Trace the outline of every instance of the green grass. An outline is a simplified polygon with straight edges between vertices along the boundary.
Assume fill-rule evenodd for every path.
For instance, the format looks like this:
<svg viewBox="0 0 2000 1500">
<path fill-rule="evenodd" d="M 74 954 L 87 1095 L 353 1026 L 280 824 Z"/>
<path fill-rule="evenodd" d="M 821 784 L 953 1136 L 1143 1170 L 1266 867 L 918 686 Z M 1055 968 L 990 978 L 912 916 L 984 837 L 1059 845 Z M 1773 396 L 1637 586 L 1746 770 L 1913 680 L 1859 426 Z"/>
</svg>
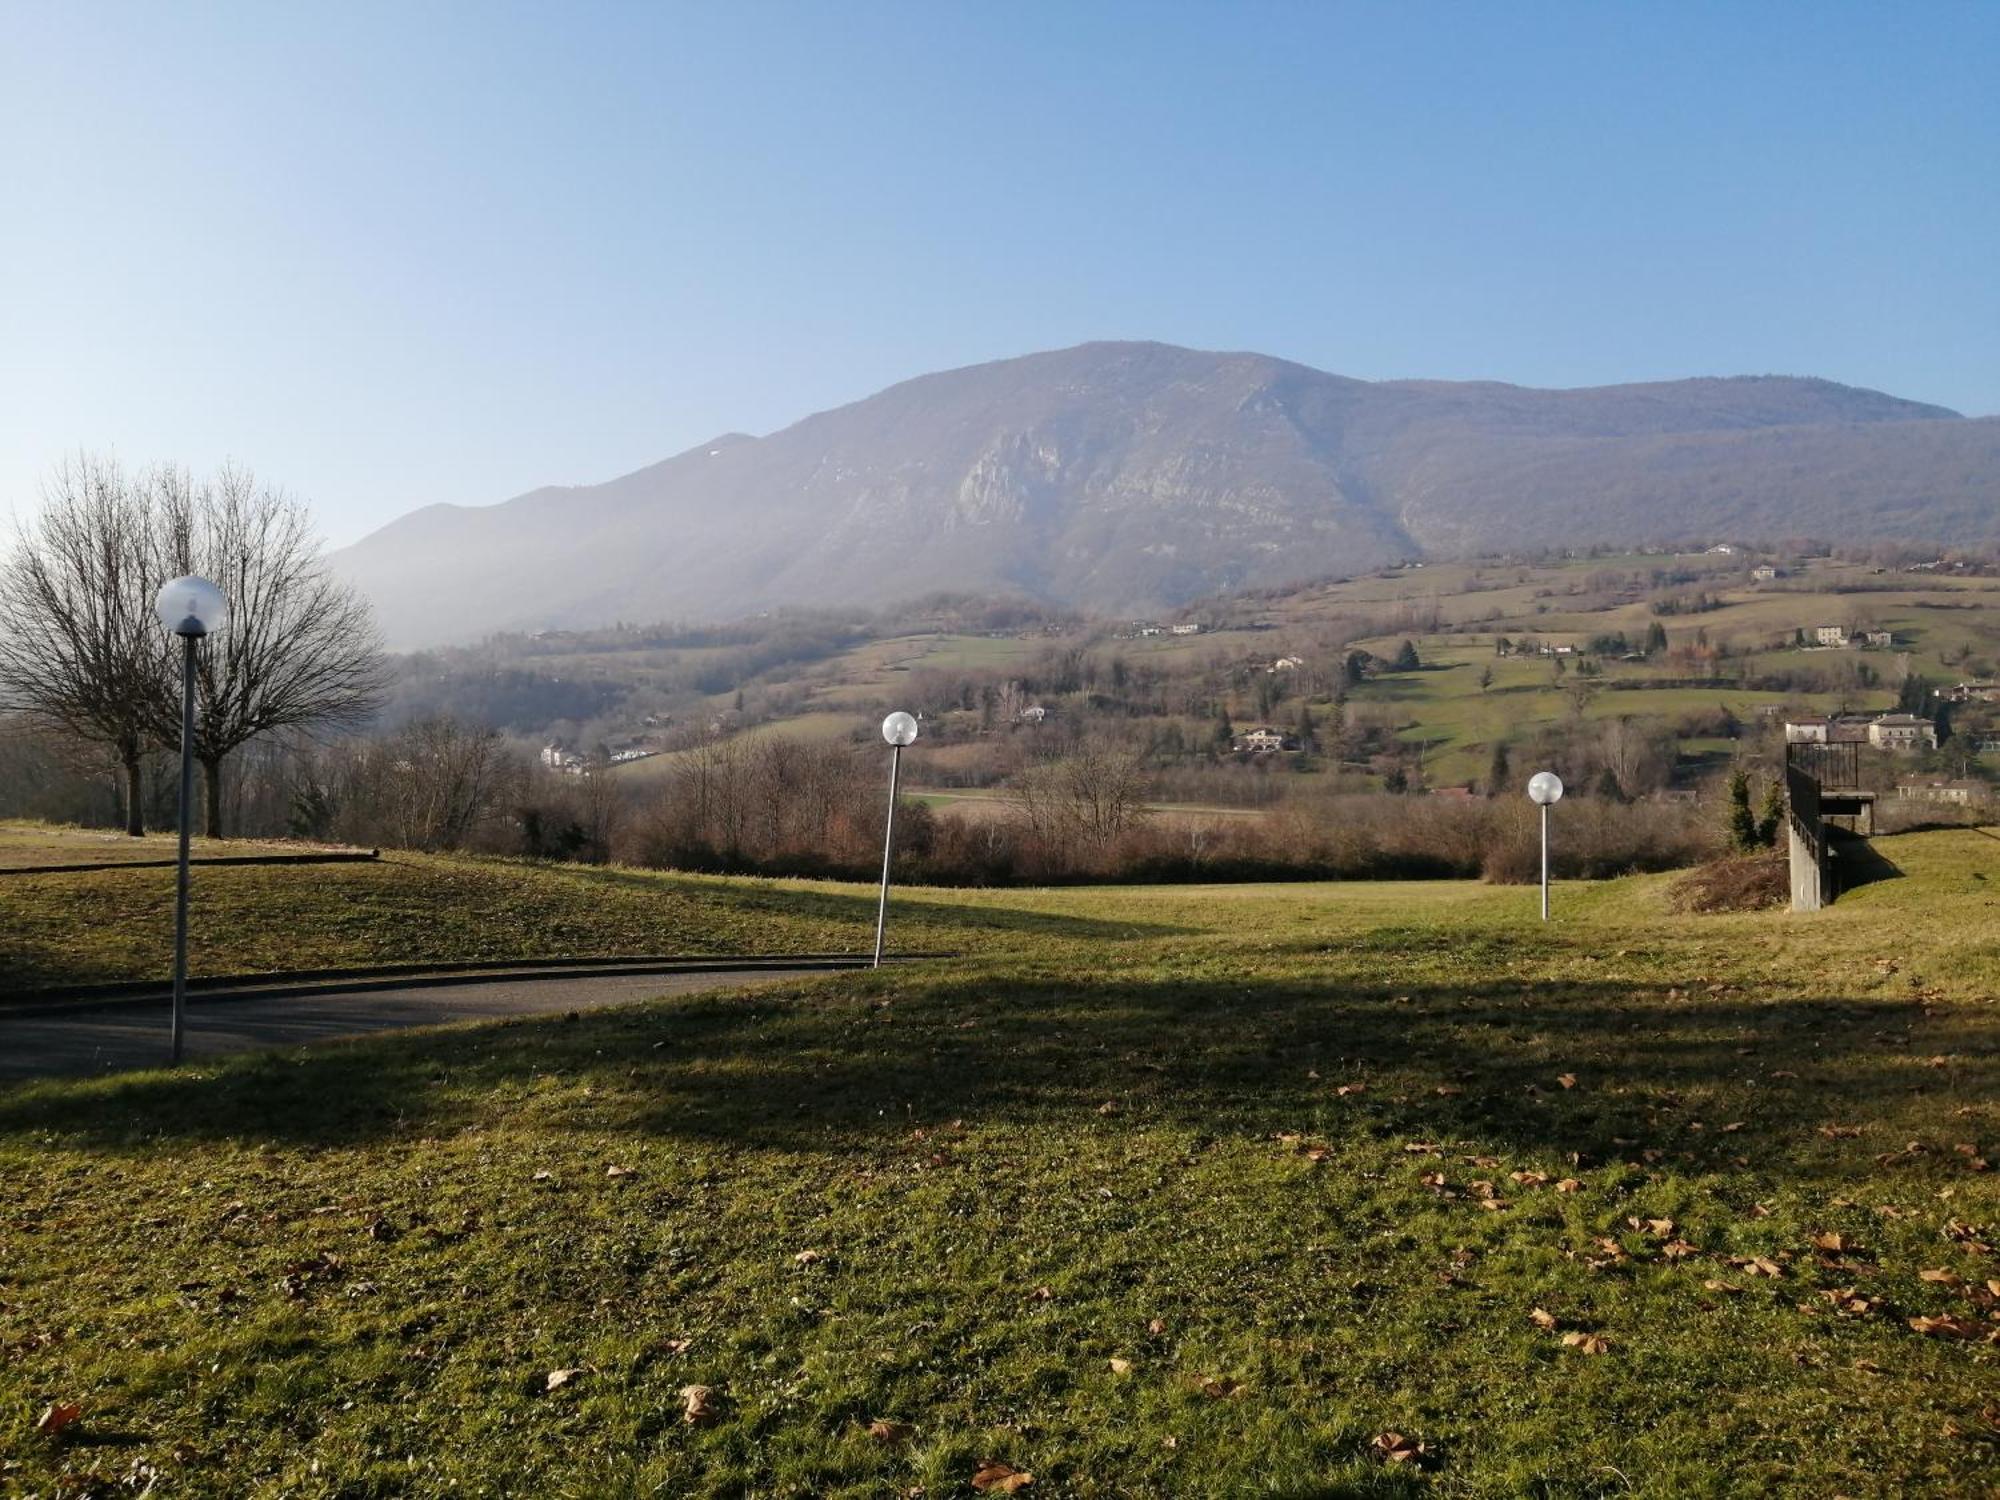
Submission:
<svg viewBox="0 0 2000 1500">
<path fill-rule="evenodd" d="M 705 955 L 866 951 L 872 944 L 876 906 L 873 888 L 688 876 L 618 868 L 558 867 L 398 852 L 368 864 L 196 869 L 192 886 L 190 968 L 195 977 L 386 964 L 609 955 Z M 0 998 L 59 985 L 165 978 L 170 972 L 174 881 L 172 870 L 108 870 L 86 874 L 0 876 Z M 893 942 L 907 951 L 959 951 L 971 944 L 1035 940 L 1051 931 L 1104 936 L 1101 924 L 1074 917 L 1015 918 L 925 891 L 899 897 Z"/>
<path fill-rule="evenodd" d="M 1917 1332 L 1909 1319 L 1948 1316 L 1994 1330 L 1995 1178 L 1957 1148 L 1995 1156 L 1999 841 L 1973 830 L 1879 841 L 1900 872 L 1813 916 L 1672 917 L 1660 877 L 1558 889 L 1555 924 L 1533 923 L 1531 891 L 1449 884 L 924 893 L 910 921 L 983 922 L 962 962 L 554 1019 L 412 1034 L 195 1068 L 0 1092 L 1 1484 L 29 1494 L 145 1488 L 172 1495 L 964 1495 L 986 1459 L 1035 1473 L 1032 1495 L 1975 1495 L 1991 1488 L 1996 1346 Z M 707 886 L 710 914 L 755 897 L 759 921 L 845 919 L 856 888 L 748 882 Z M 1376 1464 L 1368 1448 L 1386 1430 L 1424 1443 L 1422 1467 Z M 680 1391 L 698 1383 L 719 1392 L 718 1421 L 686 1425 Z M 53 1401 L 85 1409 L 62 1442 L 30 1430 Z M 873 1419 L 910 1424 L 907 1444 L 871 1441 Z M 632 887 L 674 911 L 681 881 Z M 1563 1344 L 1565 1331 L 1605 1339 L 1597 1355 Z"/>
</svg>

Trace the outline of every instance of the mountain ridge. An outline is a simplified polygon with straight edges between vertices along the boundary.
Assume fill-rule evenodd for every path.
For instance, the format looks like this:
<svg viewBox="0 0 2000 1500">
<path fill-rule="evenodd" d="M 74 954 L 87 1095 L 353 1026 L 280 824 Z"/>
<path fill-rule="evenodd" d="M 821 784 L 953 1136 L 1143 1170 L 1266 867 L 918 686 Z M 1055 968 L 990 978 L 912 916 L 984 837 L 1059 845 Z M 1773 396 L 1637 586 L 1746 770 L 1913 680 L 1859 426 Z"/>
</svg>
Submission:
<svg viewBox="0 0 2000 1500">
<path fill-rule="evenodd" d="M 1022 592 L 1054 602 L 1110 610 L 1160 610 L 1202 595 L 1419 558 L 1573 545 L 1669 543 L 1717 534 L 1968 542 L 1993 538 L 2000 504 L 2000 422 L 1814 377 L 1732 376 L 1552 390 L 1490 381 L 1363 381 L 1250 351 L 1212 353 L 1147 342 L 1096 342 L 918 376 L 757 438 L 732 432 L 598 485 L 543 486 L 491 507 L 423 506 L 333 556 L 334 566 L 373 598 L 392 645 L 436 644 L 505 629 L 557 628 L 647 618 L 717 619 L 790 604 L 888 603 L 941 589 Z"/>
</svg>

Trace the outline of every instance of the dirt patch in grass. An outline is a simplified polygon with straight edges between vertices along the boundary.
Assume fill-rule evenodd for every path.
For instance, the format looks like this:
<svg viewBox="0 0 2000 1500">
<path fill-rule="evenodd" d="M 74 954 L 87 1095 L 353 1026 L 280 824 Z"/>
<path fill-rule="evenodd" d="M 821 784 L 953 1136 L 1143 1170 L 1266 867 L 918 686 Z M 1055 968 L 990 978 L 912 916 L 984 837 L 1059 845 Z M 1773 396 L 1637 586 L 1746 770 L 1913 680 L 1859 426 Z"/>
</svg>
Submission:
<svg viewBox="0 0 2000 1500">
<path fill-rule="evenodd" d="M 1695 869 L 1669 886 L 1668 903 L 1674 912 L 1701 914 L 1756 912 L 1785 906 L 1790 894 L 1788 857 L 1778 853 L 1763 853 L 1719 860 Z"/>
</svg>

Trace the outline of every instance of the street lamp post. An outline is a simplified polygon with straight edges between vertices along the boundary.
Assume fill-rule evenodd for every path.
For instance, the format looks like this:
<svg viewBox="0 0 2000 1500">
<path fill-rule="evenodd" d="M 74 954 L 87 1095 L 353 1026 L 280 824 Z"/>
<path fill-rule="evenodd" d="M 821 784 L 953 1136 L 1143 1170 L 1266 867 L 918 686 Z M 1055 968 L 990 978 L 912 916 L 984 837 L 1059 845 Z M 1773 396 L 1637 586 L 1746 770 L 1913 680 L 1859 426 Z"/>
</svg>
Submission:
<svg viewBox="0 0 2000 1500">
<path fill-rule="evenodd" d="M 1541 810 L 1541 917 L 1545 923 L 1549 918 L 1549 808 L 1563 796 L 1564 788 L 1560 777 L 1552 772 L 1544 771 L 1533 776 L 1528 783 L 1528 796 Z"/>
<path fill-rule="evenodd" d="M 192 819 L 196 652 L 198 641 L 221 628 L 227 612 L 223 593 L 205 578 L 184 575 L 165 584 L 157 596 L 156 611 L 164 627 L 182 640 L 181 768 L 178 807 L 178 846 L 174 960 L 171 1025 L 171 1059 L 176 1065 L 182 1057 L 186 986 L 190 848 Z"/>
<path fill-rule="evenodd" d="M 918 721 L 908 712 L 897 711 L 886 717 L 882 725 L 883 738 L 892 747 L 892 764 L 874 952 L 873 967 L 879 968 L 882 962 L 893 845 L 893 826 L 902 749 L 915 741 L 919 732 Z"/>
</svg>

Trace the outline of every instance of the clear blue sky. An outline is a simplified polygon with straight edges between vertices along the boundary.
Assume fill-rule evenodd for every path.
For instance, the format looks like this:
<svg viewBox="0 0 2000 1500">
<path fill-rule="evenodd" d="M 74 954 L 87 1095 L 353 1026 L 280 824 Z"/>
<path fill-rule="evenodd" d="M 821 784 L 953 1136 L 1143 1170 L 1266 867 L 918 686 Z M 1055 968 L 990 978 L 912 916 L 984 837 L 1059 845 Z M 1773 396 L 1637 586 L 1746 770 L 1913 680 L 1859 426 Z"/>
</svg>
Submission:
<svg viewBox="0 0 2000 1500">
<path fill-rule="evenodd" d="M 336 542 L 430 501 L 490 503 L 540 484 L 606 479 L 730 429 L 763 432 L 913 374 L 1092 338 L 1133 337 L 1270 352 L 1357 377 L 1437 376 L 1573 385 L 1707 373 L 1812 373 L 1985 414 L 2000 412 L 2000 4 L 1258 4 L 920 3 L 129 5 L 0 0 L 0 505 L 27 505 L 51 463 L 78 445 L 207 467 L 230 455 L 309 498 Z"/>
</svg>

